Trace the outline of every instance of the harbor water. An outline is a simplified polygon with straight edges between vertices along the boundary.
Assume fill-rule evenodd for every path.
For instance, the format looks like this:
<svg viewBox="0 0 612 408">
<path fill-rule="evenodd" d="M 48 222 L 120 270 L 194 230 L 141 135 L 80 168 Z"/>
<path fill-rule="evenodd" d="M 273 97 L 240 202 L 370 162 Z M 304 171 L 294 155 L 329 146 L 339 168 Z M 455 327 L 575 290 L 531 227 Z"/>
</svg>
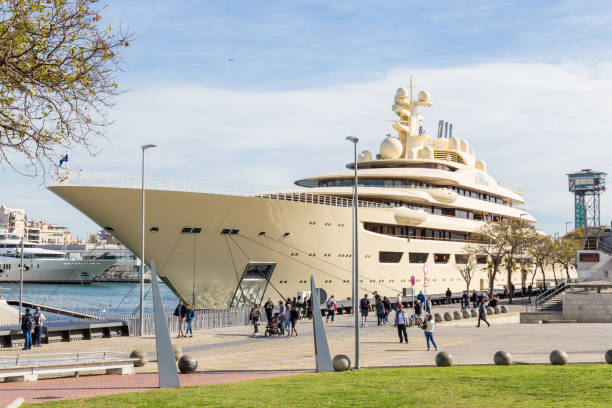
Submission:
<svg viewBox="0 0 612 408">
<path fill-rule="evenodd" d="M 89 304 L 98 306 L 105 316 L 130 315 L 138 312 L 140 289 L 140 284 L 133 282 L 96 282 L 89 284 L 24 284 L 24 300 L 30 297 L 38 299 L 47 297 L 51 299 L 61 299 L 66 301 L 84 305 Z M 178 301 L 177 297 L 163 282 L 159 286 L 165 311 L 173 311 Z M 151 283 L 145 283 L 145 313 L 153 313 Z M 0 290 L 6 298 L 8 291 L 15 295 L 20 286 L 16 283 L 1 282 Z M 48 317 L 60 318 L 54 315 Z"/>
</svg>

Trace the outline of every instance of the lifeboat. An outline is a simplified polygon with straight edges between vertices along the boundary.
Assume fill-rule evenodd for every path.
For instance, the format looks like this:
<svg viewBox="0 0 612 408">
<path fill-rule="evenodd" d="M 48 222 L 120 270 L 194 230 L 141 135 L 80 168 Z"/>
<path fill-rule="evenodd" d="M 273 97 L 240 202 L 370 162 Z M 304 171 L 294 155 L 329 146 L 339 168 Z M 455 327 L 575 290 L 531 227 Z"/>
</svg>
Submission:
<svg viewBox="0 0 612 408">
<path fill-rule="evenodd" d="M 427 215 L 424 211 L 418 210 L 414 210 L 409 208 L 403 207 L 398 207 L 392 209 L 395 219 L 398 224 L 411 226 L 414 225 L 418 225 L 422 223 L 427 219 Z"/>
<path fill-rule="evenodd" d="M 447 203 L 452 203 L 456 200 L 457 196 L 455 192 L 448 189 L 442 188 L 444 189 L 430 189 L 427 191 L 431 197 L 440 202 Z"/>
</svg>

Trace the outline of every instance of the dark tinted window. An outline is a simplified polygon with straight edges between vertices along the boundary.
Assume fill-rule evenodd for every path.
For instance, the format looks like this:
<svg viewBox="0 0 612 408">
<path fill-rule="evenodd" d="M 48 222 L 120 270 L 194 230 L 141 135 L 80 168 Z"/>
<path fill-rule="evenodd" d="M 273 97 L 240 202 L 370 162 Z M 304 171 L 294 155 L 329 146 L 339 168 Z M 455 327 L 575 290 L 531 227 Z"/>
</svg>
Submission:
<svg viewBox="0 0 612 408">
<path fill-rule="evenodd" d="M 448 263 L 448 262 L 450 258 L 450 254 L 434 254 L 434 262 L 437 263 Z"/>
<path fill-rule="evenodd" d="M 427 260 L 429 254 L 427 253 L 418 253 L 410 252 L 409 255 L 409 262 L 412 263 L 425 263 Z"/>
<path fill-rule="evenodd" d="M 458 264 L 467 264 L 469 256 L 465 254 L 455 254 L 455 263 Z"/>
<path fill-rule="evenodd" d="M 382 263 L 399 263 L 403 255 L 403 252 L 394 252 L 380 251 L 379 254 L 379 262 Z"/>
</svg>

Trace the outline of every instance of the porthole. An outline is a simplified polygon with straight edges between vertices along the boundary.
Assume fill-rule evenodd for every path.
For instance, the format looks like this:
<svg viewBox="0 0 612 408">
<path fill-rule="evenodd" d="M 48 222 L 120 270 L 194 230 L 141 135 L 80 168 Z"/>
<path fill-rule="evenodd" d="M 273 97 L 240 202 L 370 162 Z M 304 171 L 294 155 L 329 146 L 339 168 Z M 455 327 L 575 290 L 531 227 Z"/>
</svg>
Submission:
<svg viewBox="0 0 612 408">
<path fill-rule="evenodd" d="M 159 228 L 157 227 L 152 227 L 148 230 L 152 233 L 155 233 L 159 231 Z"/>
</svg>

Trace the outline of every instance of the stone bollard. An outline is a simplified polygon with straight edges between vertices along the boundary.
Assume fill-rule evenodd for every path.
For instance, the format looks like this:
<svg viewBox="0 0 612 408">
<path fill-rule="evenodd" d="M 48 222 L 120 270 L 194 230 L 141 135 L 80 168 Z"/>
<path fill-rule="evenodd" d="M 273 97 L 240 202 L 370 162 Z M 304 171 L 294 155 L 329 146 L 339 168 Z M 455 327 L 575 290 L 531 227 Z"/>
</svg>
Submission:
<svg viewBox="0 0 612 408">
<path fill-rule="evenodd" d="M 441 314 L 439 313 L 435 313 L 434 316 L 435 322 L 437 322 L 438 323 L 443 321 L 443 318 Z"/>
<path fill-rule="evenodd" d="M 445 312 L 444 315 L 444 319 L 447 321 L 452 321 L 454 319 L 453 314 L 452 314 L 449 312 Z"/>
<path fill-rule="evenodd" d="M 512 359 L 511 355 L 507 352 L 503 351 L 499 351 L 495 353 L 494 358 L 494 363 L 497 365 L 511 365 L 512 363 Z"/>
<path fill-rule="evenodd" d="M 453 316 L 455 320 L 459 320 L 462 319 L 462 314 L 458 311 L 454 311 L 453 314 Z"/>
<path fill-rule="evenodd" d="M 182 354 L 182 349 L 180 346 L 173 344 L 172 346 L 174 354 L 175 360 L 175 361 L 179 361 L 180 358 Z"/>
<path fill-rule="evenodd" d="M 501 313 L 501 309 L 500 306 L 495 306 L 494 309 L 493 308 L 495 314 L 497 314 Z"/>
<path fill-rule="evenodd" d="M 550 360 L 553 365 L 563 365 L 567 364 L 568 360 L 568 356 L 566 352 L 562 350 L 555 350 L 551 352 L 550 356 Z"/>
<path fill-rule="evenodd" d="M 463 319 L 464 318 L 470 318 L 471 316 L 470 312 L 467 310 L 465 308 L 462 312 Z"/>
<path fill-rule="evenodd" d="M 334 357 L 332 361 L 332 364 L 335 371 L 345 371 L 349 369 L 350 367 L 350 359 L 347 355 L 339 354 Z"/>
<path fill-rule="evenodd" d="M 148 360 L 145 353 L 141 350 L 139 349 L 135 349 L 130 353 L 130 358 L 135 358 L 139 360 L 135 361 L 134 362 L 134 367 L 141 367 L 147 364 Z"/>
<path fill-rule="evenodd" d="M 178 363 L 178 367 L 181 373 L 186 374 L 193 373 L 197 370 L 198 362 L 196 358 L 189 355 L 182 355 L 179 360 Z"/>
<path fill-rule="evenodd" d="M 476 309 L 470 309 L 470 313 L 472 317 L 477 317 L 478 315 L 478 313 Z"/>
<path fill-rule="evenodd" d="M 605 354 L 605 359 L 608 364 L 612 364 L 612 349 L 608 350 L 607 351 Z"/>
<path fill-rule="evenodd" d="M 502 305 L 501 308 L 501 313 L 507 313 L 508 311 L 508 307 L 506 305 Z"/>
<path fill-rule="evenodd" d="M 437 366 L 445 367 L 452 366 L 454 361 L 453 362 L 453 357 L 447 352 L 446 351 L 442 351 L 437 354 L 435 359 Z"/>
<path fill-rule="evenodd" d="M 487 307 L 487 315 L 493 315 L 495 313 L 493 308 L 491 307 Z"/>
</svg>

